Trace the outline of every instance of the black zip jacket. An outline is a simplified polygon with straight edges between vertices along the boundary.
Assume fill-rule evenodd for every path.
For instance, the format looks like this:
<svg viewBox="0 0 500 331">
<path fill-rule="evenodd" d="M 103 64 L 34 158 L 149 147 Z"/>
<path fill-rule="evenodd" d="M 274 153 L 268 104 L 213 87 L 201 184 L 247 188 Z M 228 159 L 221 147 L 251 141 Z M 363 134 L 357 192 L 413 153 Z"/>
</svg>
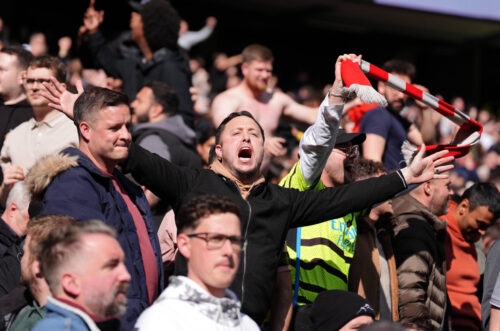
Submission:
<svg viewBox="0 0 500 331">
<path fill-rule="evenodd" d="M 132 144 L 129 150 L 129 157 L 123 164 L 125 171 L 130 171 L 135 179 L 161 198 L 170 202 L 176 213 L 180 206 L 195 196 L 203 194 L 215 194 L 228 197 L 241 208 L 242 235 L 246 240 L 241 256 L 239 269 L 231 288 L 242 301 L 242 312 L 246 313 L 260 325 L 269 309 L 276 277 L 276 271 L 288 228 L 305 226 L 344 216 L 351 212 L 361 210 L 391 198 L 397 193 L 405 188 L 406 184 L 400 171 L 392 174 L 319 191 L 307 191 L 303 192 L 293 189 L 289 189 L 265 182 L 254 187 L 245 201 L 242 197 L 236 184 L 232 181 L 210 170 L 204 169 L 199 170 L 177 167 L 166 160 L 145 150 L 136 144 Z"/>
</svg>

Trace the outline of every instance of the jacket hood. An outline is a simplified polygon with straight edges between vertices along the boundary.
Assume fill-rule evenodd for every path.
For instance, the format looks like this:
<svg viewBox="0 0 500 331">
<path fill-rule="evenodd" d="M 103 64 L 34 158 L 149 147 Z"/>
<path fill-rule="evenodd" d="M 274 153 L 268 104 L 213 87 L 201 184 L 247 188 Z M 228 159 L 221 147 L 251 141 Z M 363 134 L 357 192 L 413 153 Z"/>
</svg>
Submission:
<svg viewBox="0 0 500 331">
<path fill-rule="evenodd" d="M 196 133 L 189 127 L 185 123 L 181 115 L 175 115 L 153 123 L 141 123 L 135 124 L 133 130 L 136 131 L 153 128 L 154 129 L 162 129 L 167 131 L 171 133 L 181 140 L 184 143 L 192 146 L 196 146 Z"/>
<path fill-rule="evenodd" d="M 393 208 L 395 215 L 400 216 L 409 214 L 414 215 L 419 215 L 429 221 L 435 230 L 441 230 L 446 229 L 446 222 L 441 220 L 429 210 L 429 209 L 419 202 L 409 194 L 404 195 L 393 199 Z"/>
<path fill-rule="evenodd" d="M 58 154 L 47 156 L 39 160 L 30 170 L 25 180 L 28 190 L 32 194 L 32 199 L 41 200 L 46 189 L 55 177 L 59 174 L 71 168 L 78 166 L 78 160 L 79 156 L 77 155 L 70 156 L 69 154 Z"/>
<path fill-rule="evenodd" d="M 160 297 L 158 300 L 167 299 L 180 300 L 186 302 L 196 309 L 202 314 L 220 324 L 232 327 L 238 326 L 241 322 L 240 315 L 240 303 L 232 291 L 226 289 L 226 296 L 222 298 L 218 298 L 211 295 L 195 282 L 184 276 L 171 276 L 169 279 L 169 286 Z"/>
</svg>

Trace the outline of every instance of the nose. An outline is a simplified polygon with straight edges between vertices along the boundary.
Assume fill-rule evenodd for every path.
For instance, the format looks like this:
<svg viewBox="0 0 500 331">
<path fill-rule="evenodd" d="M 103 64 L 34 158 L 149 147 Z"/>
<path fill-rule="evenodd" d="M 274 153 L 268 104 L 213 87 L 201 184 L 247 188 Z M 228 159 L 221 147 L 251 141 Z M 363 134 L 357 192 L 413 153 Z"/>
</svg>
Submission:
<svg viewBox="0 0 500 331">
<path fill-rule="evenodd" d="M 242 139 L 245 141 L 249 141 L 250 139 L 250 134 L 248 132 L 244 131 L 242 134 Z"/>
<path fill-rule="evenodd" d="M 403 100 L 406 96 L 403 92 L 399 91 L 398 90 L 396 95 L 397 99 Z"/>
<path fill-rule="evenodd" d="M 123 125 L 120 130 L 119 132 L 120 136 L 120 139 L 127 140 L 125 141 L 129 141 L 131 140 L 131 136 L 130 132 L 127 127 L 126 125 Z"/>
<path fill-rule="evenodd" d="M 228 238 L 227 237 L 221 249 L 223 254 L 229 256 L 230 256 L 233 254 L 234 250 L 233 246 Z"/>
<path fill-rule="evenodd" d="M 130 282 L 131 278 L 131 276 L 128 271 L 124 263 L 121 263 L 120 270 L 120 281 L 125 282 Z"/>
<path fill-rule="evenodd" d="M 133 108 L 135 108 L 137 103 L 137 100 L 135 100 L 129 105 Z"/>
</svg>

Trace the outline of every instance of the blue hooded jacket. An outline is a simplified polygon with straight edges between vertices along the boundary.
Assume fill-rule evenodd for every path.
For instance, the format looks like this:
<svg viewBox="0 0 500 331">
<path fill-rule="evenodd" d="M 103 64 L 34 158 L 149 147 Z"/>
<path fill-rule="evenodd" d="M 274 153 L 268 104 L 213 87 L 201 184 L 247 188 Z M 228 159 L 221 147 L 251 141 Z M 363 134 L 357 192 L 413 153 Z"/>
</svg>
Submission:
<svg viewBox="0 0 500 331">
<path fill-rule="evenodd" d="M 99 170 L 95 164 L 82 152 L 74 148 L 67 148 L 60 153 L 65 154 L 67 159 L 72 156 L 77 156 L 78 167 L 73 167 L 54 175 L 43 196 L 41 215 L 54 214 L 70 215 L 79 221 L 95 219 L 101 220 L 116 229 L 118 234 L 118 240 L 124 252 L 126 259 L 126 265 L 131 277 L 130 287 L 127 295 L 128 301 L 126 314 L 121 318 L 121 330 L 131 330 L 142 311 L 149 306 L 148 294 L 143 261 L 136 229 L 132 216 L 129 212 L 127 206 L 120 193 L 116 190 L 111 178 Z M 163 271 L 160 246 L 149 205 L 141 188 L 129 181 L 125 176 L 115 169 L 114 174 L 139 210 L 144 220 L 156 259 L 159 281 L 159 287 L 157 293 L 161 293 L 163 288 Z"/>
</svg>

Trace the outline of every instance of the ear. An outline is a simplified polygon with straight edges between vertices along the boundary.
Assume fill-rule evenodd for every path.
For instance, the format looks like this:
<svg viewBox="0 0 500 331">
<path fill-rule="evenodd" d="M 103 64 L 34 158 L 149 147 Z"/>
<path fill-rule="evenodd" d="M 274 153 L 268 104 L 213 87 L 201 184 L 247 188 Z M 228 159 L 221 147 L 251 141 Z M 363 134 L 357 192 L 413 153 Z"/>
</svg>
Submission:
<svg viewBox="0 0 500 331">
<path fill-rule="evenodd" d="M 19 81 L 19 85 L 23 86 L 26 78 L 26 70 L 23 70 L 22 72 L 21 70 L 18 76 Z"/>
<path fill-rule="evenodd" d="M 200 156 L 202 152 L 202 145 L 198 143 L 196 146 L 197 152 Z"/>
<path fill-rule="evenodd" d="M 219 144 L 215 146 L 215 151 L 216 155 L 220 162 L 221 160 L 222 162 L 222 148 L 220 144 Z"/>
<path fill-rule="evenodd" d="M 423 186 L 423 190 L 426 196 L 431 196 L 432 194 L 432 185 L 431 181 L 427 181 L 422 184 Z"/>
<path fill-rule="evenodd" d="M 243 62 L 241 66 L 242 73 L 244 76 L 247 75 L 248 71 L 248 64 L 247 62 Z"/>
<path fill-rule="evenodd" d="M 36 276 L 36 278 L 44 278 L 42 273 L 41 270 L 39 261 L 36 259 L 34 259 L 30 267 L 32 274 Z"/>
<path fill-rule="evenodd" d="M 383 95 L 384 95 L 385 89 L 385 85 L 384 83 L 379 81 L 378 84 L 378 92 Z"/>
<path fill-rule="evenodd" d="M 180 253 L 187 259 L 189 259 L 191 254 L 191 246 L 189 238 L 186 234 L 182 233 L 179 233 L 177 239 L 177 246 Z"/>
<path fill-rule="evenodd" d="M 88 142 L 90 139 L 90 134 L 91 128 L 88 122 L 82 121 L 79 125 L 79 129 L 81 134 L 84 139 L 84 140 Z"/>
<path fill-rule="evenodd" d="M 457 207 L 460 215 L 464 215 L 464 214 L 468 213 L 470 205 L 470 203 L 468 199 L 463 199 Z"/>
<path fill-rule="evenodd" d="M 60 83 L 63 87 L 65 90 L 67 88 L 67 84 L 65 83 Z"/>
<path fill-rule="evenodd" d="M 7 208 L 6 210 L 7 216 L 9 223 L 11 222 L 15 222 L 16 221 L 15 217 L 16 215 L 16 211 L 20 210 L 15 202 L 12 202 Z"/>
<path fill-rule="evenodd" d="M 149 118 L 155 118 L 162 114 L 163 112 L 163 107 L 161 104 L 157 103 L 152 106 L 149 114 Z"/>
<path fill-rule="evenodd" d="M 76 275 L 71 273 L 66 272 L 68 273 L 63 273 L 61 276 L 61 286 L 64 292 L 68 295 L 72 297 L 78 297 L 81 293 L 81 286 L 80 281 Z"/>
</svg>

